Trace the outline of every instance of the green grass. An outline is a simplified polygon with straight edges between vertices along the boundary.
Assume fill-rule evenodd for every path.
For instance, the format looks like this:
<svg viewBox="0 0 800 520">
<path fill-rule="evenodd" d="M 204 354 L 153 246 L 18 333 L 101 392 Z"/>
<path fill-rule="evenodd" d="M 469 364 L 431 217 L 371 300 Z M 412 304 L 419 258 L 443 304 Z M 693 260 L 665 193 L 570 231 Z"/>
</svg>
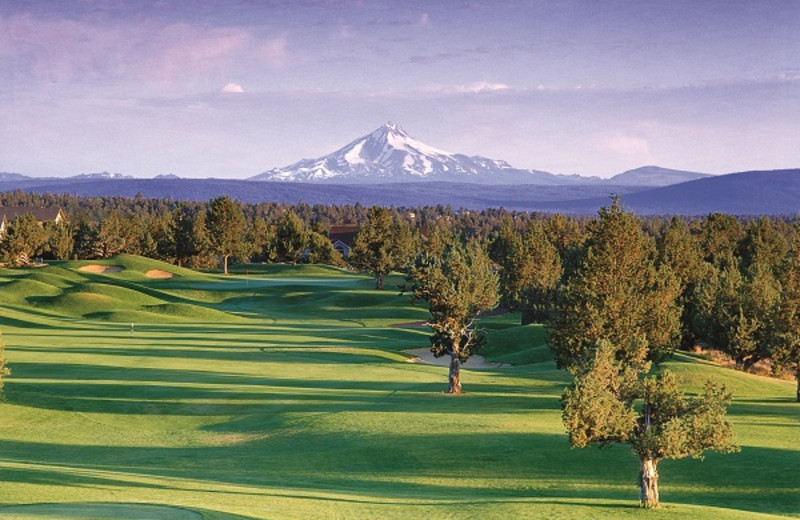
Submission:
<svg viewBox="0 0 800 520">
<path fill-rule="evenodd" d="M 426 319 L 424 306 L 413 306 L 393 288 L 374 292 L 371 278 L 328 267 L 253 265 L 233 267 L 231 276 L 192 272 L 141 258 L 121 256 L 103 262 L 124 268 L 117 274 L 91 274 L 77 269 L 92 262 L 67 262 L 38 269 L 0 270 L 0 322 L 13 375 L 7 381 L 5 402 L 0 405 L 0 519 L 182 519 L 241 520 L 288 518 L 459 518 L 735 519 L 800 518 L 800 406 L 792 402 L 794 383 L 738 373 L 681 355 L 668 363 L 692 393 L 710 376 L 727 384 L 737 395 L 730 411 L 742 452 L 731 455 L 710 455 L 704 460 L 665 461 L 660 465 L 663 510 L 649 512 L 637 508 L 637 459 L 625 448 L 570 450 L 560 420 L 559 398 L 568 378 L 552 364 L 540 326 L 519 327 L 516 314 L 484 318 L 480 324 L 491 334 L 485 356 L 503 367 L 489 370 L 464 370 L 464 396 L 446 396 L 446 368 L 407 363 L 403 350 L 427 345 L 428 330 L 407 324 Z M 152 268 L 176 273 L 171 279 L 149 279 L 143 274 Z"/>
</svg>

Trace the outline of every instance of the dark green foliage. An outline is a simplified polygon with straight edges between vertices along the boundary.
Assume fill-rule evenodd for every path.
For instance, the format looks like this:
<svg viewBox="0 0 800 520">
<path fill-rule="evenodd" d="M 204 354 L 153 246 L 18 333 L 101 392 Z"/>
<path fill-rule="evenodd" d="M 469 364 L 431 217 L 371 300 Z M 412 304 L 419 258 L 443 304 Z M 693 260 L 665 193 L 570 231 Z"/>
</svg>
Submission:
<svg viewBox="0 0 800 520">
<path fill-rule="evenodd" d="M 305 261 L 312 264 L 323 264 L 338 267 L 345 267 L 345 261 L 341 254 L 334 248 L 332 243 L 327 236 L 311 230 L 308 234 L 308 254 Z"/>
<path fill-rule="evenodd" d="M 679 279 L 665 262 L 657 269 L 653 245 L 633 216 L 623 212 L 615 198 L 611 207 L 600 211 L 600 219 L 591 224 L 582 263 L 565 289 L 548 340 L 559 367 L 568 369 L 574 374 L 573 385 L 563 395 L 563 419 L 572 445 L 576 447 L 622 443 L 629 443 L 641 461 L 640 500 L 643 507 L 659 507 L 657 465 L 664 458 L 698 457 L 707 449 L 730 451 L 734 449 L 730 426 L 724 418 L 730 395 L 709 382 L 702 397 L 685 400 L 678 391 L 676 379 L 668 372 L 648 377 L 653 361 L 660 361 L 672 348 L 677 339 L 679 309 L 675 303 L 681 292 Z M 680 268 L 689 259 L 680 251 L 688 246 L 682 227 L 674 223 L 662 249 L 662 256 L 688 279 L 688 273 Z"/>
<path fill-rule="evenodd" d="M 503 304 L 512 310 L 521 311 L 522 324 L 545 320 L 550 314 L 555 292 L 555 287 L 562 275 L 561 262 L 557 249 L 548 241 L 542 221 L 530 221 L 523 233 L 518 233 L 509 217 L 503 222 L 498 237 L 492 242 L 493 258 L 501 267 L 500 276 L 501 291 Z"/>
<path fill-rule="evenodd" d="M 497 276 L 493 273 L 487 253 L 481 245 L 473 241 L 465 245 L 452 238 L 439 255 L 425 252 L 418 256 L 411 268 L 407 280 L 410 284 L 406 289 L 412 293 L 412 300 L 425 300 L 428 304 L 431 318 L 427 325 L 434 331 L 431 337 L 431 350 L 436 357 L 447 356 L 451 357 L 449 393 L 461 393 L 460 364 L 464 362 L 486 342 L 486 335 L 475 327 L 475 320 L 480 313 L 494 308 L 499 298 Z"/>
<path fill-rule="evenodd" d="M 731 424 L 726 420 L 727 407 L 732 395 L 709 380 L 706 384 L 703 395 L 685 399 L 679 390 L 676 377 L 669 371 L 642 378 L 650 369 L 649 362 L 637 366 L 619 362 L 616 347 L 608 341 L 599 341 L 590 359 L 575 376 L 572 386 L 565 391 L 563 397 L 563 418 L 571 443 L 575 447 L 628 443 L 641 461 L 640 488 L 640 500 L 643 507 L 652 508 L 659 507 L 658 478 L 657 466 L 662 459 L 699 458 L 708 450 L 727 452 L 739 451 L 733 441 Z"/>
<path fill-rule="evenodd" d="M 48 236 L 46 248 L 52 257 L 57 260 L 68 260 L 72 254 L 75 245 L 72 227 L 67 223 L 63 222 L 59 224 L 49 224 L 45 226 Z"/>
<path fill-rule="evenodd" d="M 32 215 L 26 214 L 18 217 L 12 222 L 0 242 L 0 256 L 4 257 L 11 265 L 24 265 L 29 263 L 31 258 L 42 253 L 48 237 L 47 233 Z"/>
<path fill-rule="evenodd" d="M 212 200 L 208 209 L 207 225 L 211 249 L 222 258 L 224 274 L 228 274 L 228 261 L 231 256 L 243 255 L 244 251 L 242 238 L 245 228 L 245 219 L 239 204 L 234 202 L 230 197 L 225 196 Z"/>
<path fill-rule="evenodd" d="M 78 222 L 74 229 L 73 239 L 74 243 L 74 257 L 78 259 L 87 259 L 98 258 L 100 254 L 98 243 L 98 235 L 96 226 L 85 219 L 81 218 Z"/>
<path fill-rule="evenodd" d="M 116 211 L 112 211 L 101 221 L 97 236 L 97 245 L 101 257 L 105 258 L 125 252 L 129 244 L 129 227 L 124 219 Z"/>
<path fill-rule="evenodd" d="M 714 268 L 703 260 L 698 243 L 691 234 L 688 224 L 678 217 L 674 217 L 670 221 L 659 241 L 659 261 L 661 265 L 667 268 L 676 276 L 680 289 L 680 295 L 677 300 L 681 313 L 680 323 L 681 347 L 689 349 L 695 346 L 702 333 L 696 329 L 699 323 L 697 301 L 696 301 L 698 286 L 705 280 L 714 274 Z"/>
<path fill-rule="evenodd" d="M 721 266 L 731 260 L 743 235 L 742 225 L 734 216 L 717 213 L 710 215 L 701 223 L 696 231 L 700 244 L 700 248 L 705 261 L 716 266 Z"/>
<path fill-rule="evenodd" d="M 304 223 L 293 211 L 289 210 L 284 213 L 277 226 L 274 239 L 275 240 L 274 247 L 275 254 L 278 261 L 289 262 L 294 264 L 300 261 L 303 253 L 308 244 L 308 231 Z"/>
<path fill-rule="evenodd" d="M 787 257 L 781 271 L 780 280 L 782 287 L 781 299 L 775 311 L 769 354 L 772 360 L 774 371 L 788 370 L 793 373 L 797 382 L 796 400 L 800 404 L 800 243 L 795 243 L 794 248 Z"/>
<path fill-rule="evenodd" d="M 674 276 L 668 268 L 656 269 L 653 239 L 646 236 L 632 214 L 624 212 L 615 198 L 611 207 L 601 209 L 598 220 L 591 223 L 582 262 L 572 279 L 565 286 L 557 304 L 557 313 L 550 325 L 549 343 L 559 367 L 572 370 L 586 361 L 597 342 L 604 339 L 616 345 L 620 362 L 627 363 L 639 362 L 644 357 L 657 361 L 672 351 L 676 345 L 679 331 L 679 310 L 676 303 L 680 288 Z"/>
<path fill-rule="evenodd" d="M 385 277 L 393 270 L 404 270 L 416 252 L 415 247 L 409 227 L 394 217 L 389 209 L 374 206 L 369 209 L 366 222 L 362 226 L 355 238 L 350 253 L 349 261 L 352 266 L 360 270 L 370 272 L 375 276 L 376 284 L 376 289 L 383 289 Z"/>
<path fill-rule="evenodd" d="M 195 217 L 191 213 L 188 207 L 184 205 L 180 205 L 170 213 L 163 241 L 159 246 L 159 249 L 164 258 L 171 260 L 179 266 L 187 265 L 191 258 L 199 253 L 201 247 L 195 234 Z"/>
</svg>

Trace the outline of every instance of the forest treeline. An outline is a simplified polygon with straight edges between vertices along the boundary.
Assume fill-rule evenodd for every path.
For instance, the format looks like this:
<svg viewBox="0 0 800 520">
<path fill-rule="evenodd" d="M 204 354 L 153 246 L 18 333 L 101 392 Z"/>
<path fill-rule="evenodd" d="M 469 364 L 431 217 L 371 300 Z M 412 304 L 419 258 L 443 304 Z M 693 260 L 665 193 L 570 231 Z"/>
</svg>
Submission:
<svg viewBox="0 0 800 520">
<path fill-rule="evenodd" d="M 463 243 L 476 243 L 485 249 L 499 277 L 501 306 L 521 313 L 523 322 L 553 322 L 555 309 L 592 249 L 587 242 L 597 218 L 507 211 L 499 208 L 480 211 L 455 210 L 448 206 L 409 208 L 370 208 L 359 205 L 247 204 L 224 197 L 205 202 L 119 197 L 91 197 L 14 192 L 0 194 L 1 207 L 59 207 L 67 214 L 66 223 L 42 227 L 29 216 L 10 222 L 0 246 L 0 254 L 10 265 L 36 257 L 48 259 L 92 259 L 130 253 L 194 268 L 227 268 L 228 262 L 260 262 L 321 263 L 371 272 L 379 289 L 389 271 L 408 271 L 420 253 L 434 249 L 443 229 Z M 686 349 L 702 343 L 726 352 L 740 368 L 747 369 L 767 358 L 776 369 L 788 369 L 800 377 L 798 310 L 800 306 L 800 227 L 795 217 L 739 217 L 723 214 L 713 214 L 700 218 L 658 217 L 634 218 L 645 239 L 644 250 L 636 253 L 654 264 L 647 282 L 666 288 L 665 298 L 673 298 L 680 310 L 679 337 L 673 341 Z M 348 259 L 335 250 L 328 236 L 330 227 L 347 224 L 361 226 Z M 604 255 L 615 254 L 619 263 L 633 258 L 622 236 Z"/>
</svg>

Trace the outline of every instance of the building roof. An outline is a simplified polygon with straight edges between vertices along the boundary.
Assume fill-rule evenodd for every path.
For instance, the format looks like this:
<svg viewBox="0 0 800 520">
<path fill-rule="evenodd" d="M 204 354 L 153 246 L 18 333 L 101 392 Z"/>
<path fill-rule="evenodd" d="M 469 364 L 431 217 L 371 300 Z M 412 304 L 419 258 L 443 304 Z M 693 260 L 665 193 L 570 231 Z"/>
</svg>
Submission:
<svg viewBox="0 0 800 520">
<path fill-rule="evenodd" d="M 332 242 L 340 241 L 349 246 L 360 229 L 360 225 L 341 225 L 339 226 L 331 226 L 329 230 L 329 237 Z"/>
<path fill-rule="evenodd" d="M 0 220 L 12 221 L 18 217 L 24 215 L 31 215 L 39 221 L 41 222 L 48 221 L 54 221 L 58 219 L 60 214 L 63 219 L 63 215 L 60 208 L 26 207 L 0 207 Z"/>
</svg>

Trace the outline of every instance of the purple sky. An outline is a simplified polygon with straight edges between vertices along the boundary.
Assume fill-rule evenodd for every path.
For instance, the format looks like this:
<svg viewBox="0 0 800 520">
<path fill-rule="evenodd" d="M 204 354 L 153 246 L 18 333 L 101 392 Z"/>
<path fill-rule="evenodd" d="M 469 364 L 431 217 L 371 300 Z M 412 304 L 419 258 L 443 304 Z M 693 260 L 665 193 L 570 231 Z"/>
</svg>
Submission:
<svg viewBox="0 0 800 520">
<path fill-rule="evenodd" d="M 800 2 L 793 0 L 541 0 L 413 1 L 327 0 L 267 1 L 245 0 L 3 0 L 0 11 L 0 170 L 35 175 L 69 175 L 107 170 L 145 178 L 170 172 L 184 177 L 244 178 L 306 158 L 327 154 L 391 120 L 425 143 L 449 151 L 506 160 L 514 166 L 558 173 L 607 176 L 646 164 L 711 173 L 800 167 Z"/>
</svg>

